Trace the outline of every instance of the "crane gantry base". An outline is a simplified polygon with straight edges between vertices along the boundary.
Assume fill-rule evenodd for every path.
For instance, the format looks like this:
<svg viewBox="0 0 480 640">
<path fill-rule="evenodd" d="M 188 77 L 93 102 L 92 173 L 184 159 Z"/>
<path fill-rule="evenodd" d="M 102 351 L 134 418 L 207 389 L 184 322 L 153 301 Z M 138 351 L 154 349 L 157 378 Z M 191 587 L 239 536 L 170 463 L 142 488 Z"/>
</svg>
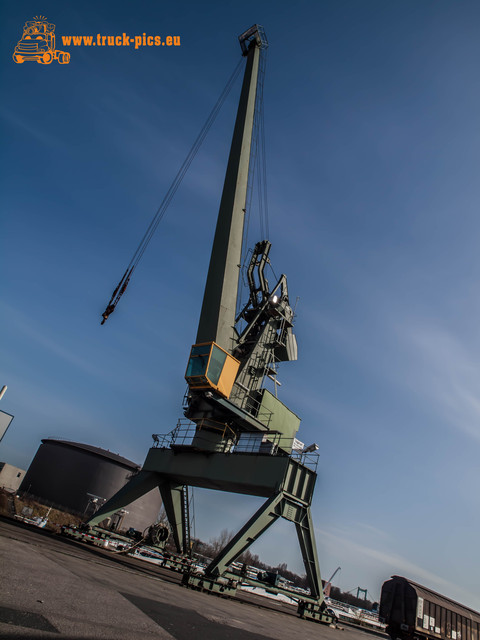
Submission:
<svg viewBox="0 0 480 640">
<path fill-rule="evenodd" d="M 271 455 L 256 453 L 223 453 L 202 451 L 188 445 L 175 448 L 151 448 L 142 469 L 89 520 L 89 525 L 95 525 L 158 486 L 172 531 L 172 536 L 178 551 L 186 553 L 185 542 L 185 514 L 182 501 L 182 492 L 185 485 L 262 497 L 266 498 L 265 502 L 209 565 L 206 570 L 206 576 L 210 578 L 221 576 L 226 572 L 228 566 L 280 517 L 292 521 L 295 525 L 312 598 L 319 604 L 324 601 L 310 508 L 316 477 L 316 472 L 286 454 Z"/>
</svg>

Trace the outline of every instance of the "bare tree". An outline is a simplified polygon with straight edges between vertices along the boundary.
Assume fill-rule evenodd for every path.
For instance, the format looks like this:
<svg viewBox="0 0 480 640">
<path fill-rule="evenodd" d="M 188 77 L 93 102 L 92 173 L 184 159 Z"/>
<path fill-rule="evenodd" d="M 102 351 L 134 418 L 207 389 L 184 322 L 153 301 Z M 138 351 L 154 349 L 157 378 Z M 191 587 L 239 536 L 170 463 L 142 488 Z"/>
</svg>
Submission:
<svg viewBox="0 0 480 640">
<path fill-rule="evenodd" d="M 234 533 L 224 528 L 216 538 L 210 538 L 209 543 L 213 557 L 215 557 L 228 543 L 234 537 Z"/>
</svg>

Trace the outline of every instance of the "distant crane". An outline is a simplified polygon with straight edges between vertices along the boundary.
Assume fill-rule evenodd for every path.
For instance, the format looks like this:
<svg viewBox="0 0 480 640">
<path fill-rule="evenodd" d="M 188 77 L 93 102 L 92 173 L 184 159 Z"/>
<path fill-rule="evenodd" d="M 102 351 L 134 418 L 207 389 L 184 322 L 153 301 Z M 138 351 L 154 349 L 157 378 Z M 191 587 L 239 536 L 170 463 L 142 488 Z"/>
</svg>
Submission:
<svg viewBox="0 0 480 640">
<path fill-rule="evenodd" d="M 324 590 L 325 595 L 329 597 L 331 588 L 331 584 L 333 579 L 337 573 L 341 570 L 341 569 L 340 565 L 334 572 L 331 576 L 329 580 L 325 583 Z"/>
<path fill-rule="evenodd" d="M 359 587 L 357 587 L 357 598 L 360 599 L 360 594 L 362 593 L 364 596 L 364 600 L 367 600 L 367 589 L 363 589 Z"/>
<path fill-rule="evenodd" d="M 369 594 L 367 589 L 364 589 L 358 586 L 356 589 L 357 593 L 356 595 L 357 599 L 360 599 L 360 594 L 363 594 L 363 599 L 366 601 Z M 355 588 L 351 590 L 346 593 L 353 593 L 355 590 Z"/>
<path fill-rule="evenodd" d="M 340 565 L 334 572 L 328 581 L 327 584 L 331 584 L 332 581 L 335 576 L 341 569 Z"/>
</svg>

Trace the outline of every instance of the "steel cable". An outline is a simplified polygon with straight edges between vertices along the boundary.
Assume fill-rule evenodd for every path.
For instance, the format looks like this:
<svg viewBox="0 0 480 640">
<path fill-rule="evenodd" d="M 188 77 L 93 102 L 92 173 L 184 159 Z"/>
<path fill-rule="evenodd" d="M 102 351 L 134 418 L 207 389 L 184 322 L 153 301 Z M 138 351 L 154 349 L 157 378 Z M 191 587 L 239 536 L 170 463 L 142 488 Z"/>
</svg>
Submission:
<svg viewBox="0 0 480 640">
<path fill-rule="evenodd" d="M 137 266 L 169 206 L 184 177 L 207 135 L 232 88 L 239 74 L 245 58 L 241 58 L 230 77 L 187 155 L 150 223 L 136 250 L 133 255 L 123 276 L 113 294 L 102 316 L 102 322 L 102 326 L 115 309 L 117 304 L 125 291 L 133 272 Z"/>
<path fill-rule="evenodd" d="M 167 192 L 136 250 L 129 264 L 128 268 L 135 268 L 138 264 L 155 232 L 178 188 L 216 118 L 239 74 L 244 59 L 241 59 L 234 70 L 221 94 L 192 146 L 185 160 L 181 166 Z"/>
</svg>

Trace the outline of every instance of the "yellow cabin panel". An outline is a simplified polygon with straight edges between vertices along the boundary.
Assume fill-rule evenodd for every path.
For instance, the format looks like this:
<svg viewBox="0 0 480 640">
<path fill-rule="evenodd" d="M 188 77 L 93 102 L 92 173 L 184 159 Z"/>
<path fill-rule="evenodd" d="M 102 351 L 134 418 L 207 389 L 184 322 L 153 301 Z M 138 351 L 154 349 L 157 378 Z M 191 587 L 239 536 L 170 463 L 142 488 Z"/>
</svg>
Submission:
<svg viewBox="0 0 480 640">
<path fill-rule="evenodd" d="M 209 343 L 202 343 L 192 346 L 192 347 L 185 377 L 191 389 L 206 389 L 210 388 L 216 391 L 224 397 L 228 398 L 231 392 L 239 368 L 240 362 L 226 351 L 213 342 Z"/>
</svg>

